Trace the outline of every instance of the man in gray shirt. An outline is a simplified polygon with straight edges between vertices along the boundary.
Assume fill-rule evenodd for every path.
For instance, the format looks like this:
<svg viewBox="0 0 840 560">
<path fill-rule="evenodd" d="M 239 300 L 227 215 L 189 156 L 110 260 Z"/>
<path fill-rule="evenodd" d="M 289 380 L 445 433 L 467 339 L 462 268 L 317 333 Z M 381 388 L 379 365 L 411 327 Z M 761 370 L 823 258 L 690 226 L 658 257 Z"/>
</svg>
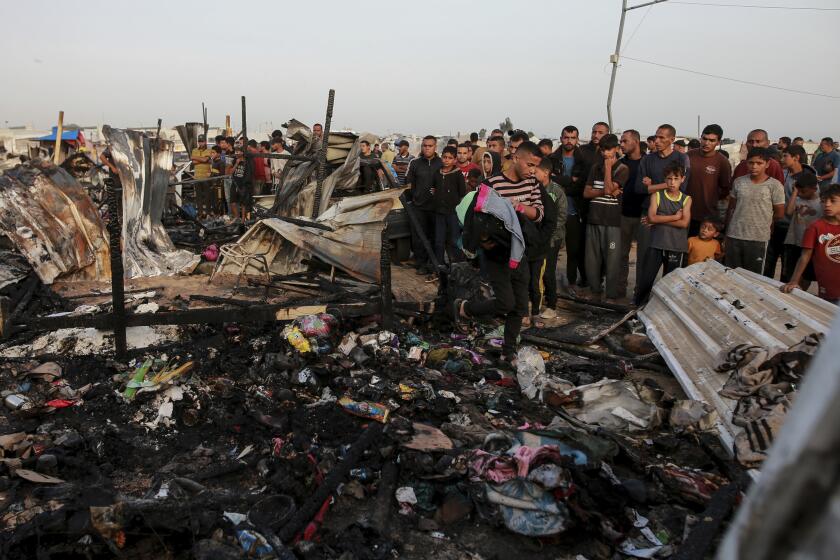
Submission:
<svg viewBox="0 0 840 560">
<path fill-rule="evenodd" d="M 750 174 L 737 178 L 733 183 L 727 216 L 725 247 L 725 265 L 732 268 L 741 267 L 759 274 L 763 272 L 768 240 L 770 240 L 773 222 L 784 218 L 785 195 L 783 185 L 777 180 L 769 176 L 767 172 L 770 156 L 766 148 L 754 148 L 748 153 L 747 164 Z"/>
<path fill-rule="evenodd" d="M 674 150 L 673 145 L 676 135 L 676 129 L 671 124 L 663 124 L 658 127 L 654 142 L 657 150 L 642 157 L 636 179 L 634 190 L 639 195 L 649 195 L 666 189 L 664 171 L 667 166 L 674 162 L 680 164 L 685 171 L 685 177 L 680 188 L 682 192 L 686 191 L 690 169 L 690 163 L 687 155 Z M 647 222 L 646 216 L 650 202 L 649 197 L 642 205 L 642 223 L 644 227 L 639 227 L 637 243 L 637 250 L 636 287 L 642 283 L 642 271 L 639 263 L 650 244 L 650 226 Z"/>
</svg>

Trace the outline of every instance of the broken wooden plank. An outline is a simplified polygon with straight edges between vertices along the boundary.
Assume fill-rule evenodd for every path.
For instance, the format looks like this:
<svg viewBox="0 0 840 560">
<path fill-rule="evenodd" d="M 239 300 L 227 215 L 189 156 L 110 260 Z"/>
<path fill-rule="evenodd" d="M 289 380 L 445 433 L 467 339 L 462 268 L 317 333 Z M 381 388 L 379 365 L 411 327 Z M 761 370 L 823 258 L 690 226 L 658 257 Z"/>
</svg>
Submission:
<svg viewBox="0 0 840 560">
<path fill-rule="evenodd" d="M 618 321 L 614 323 L 607 328 L 598 333 L 587 342 L 588 346 L 594 344 L 604 337 L 611 333 L 622 325 L 633 316 L 636 314 L 637 309 L 633 309 L 627 313 Z"/>
</svg>

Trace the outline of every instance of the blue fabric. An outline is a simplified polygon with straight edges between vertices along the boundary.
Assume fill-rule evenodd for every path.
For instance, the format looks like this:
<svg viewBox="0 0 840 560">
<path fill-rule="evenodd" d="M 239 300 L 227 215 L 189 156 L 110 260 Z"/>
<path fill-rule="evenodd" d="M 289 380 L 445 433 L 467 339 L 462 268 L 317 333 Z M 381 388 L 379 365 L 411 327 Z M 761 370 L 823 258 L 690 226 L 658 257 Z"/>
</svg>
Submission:
<svg viewBox="0 0 840 560">
<path fill-rule="evenodd" d="M 62 130 L 61 141 L 74 141 L 78 139 L 79 134 L 80 130 L 77 129 L 73 130 Z M 39 141 L 55 141 L 57 133 L 57 127 L 52 127 L 52 132 L 50 134 L 36 139 Z"/>
</svg>

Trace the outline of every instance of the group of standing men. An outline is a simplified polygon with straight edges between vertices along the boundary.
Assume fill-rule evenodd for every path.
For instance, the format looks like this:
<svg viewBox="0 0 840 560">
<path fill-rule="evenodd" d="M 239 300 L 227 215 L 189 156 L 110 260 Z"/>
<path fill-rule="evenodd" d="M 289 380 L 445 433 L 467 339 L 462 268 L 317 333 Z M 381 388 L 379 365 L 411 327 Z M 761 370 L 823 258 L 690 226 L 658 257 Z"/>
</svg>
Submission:
<svg viewBox="0 0 840 560">
<path fill-rule="evenodd" d="M 552 316 L 557 300 L 557 254 L 565 243 L 567 261 L 565 275 L 570 289 L 588 289 L 593 298 L 640 305 L 646 301 L 659 274 L 711 258 L 773 278 L 780 260 L 785 292 L 817 280 L 820 296 L 833 302 L 840 298 L 840 187 L 831 183 L 840 167 L 840 157 L 831 138 L 825 138 L 811 167 L 803 147 L 793 142 L 771 146 L 767 132 L 758 128 L 748 133 L 746 158 L 732 170 L 728 154 L 720 149 L 724 129 L 716 124 L 707 125 L 690 149 L 681 150 L 674 127 L 664 123 L 645 143 L 637 130 L 625 130 L 618 138 L 603 121 L 592 126 L 589 144 L 580 145 L 577 127 L 564 127 L 557 150 L 548 138 L 534 144 L 522 131 L 514 131 L 507 142 L 499 130 L 493 132 L 485 147 L 478 147 L 475 133 L 469 142 L 446 146 L 438 156 L 436 137 L 424 137 L 419 156 L 413 159 L 402 141 L 392 163 L 400 183 L 409 187 L 417 220 L 413 243 L 416 267 L 422 275 L 433 272 L 432 262 L 443 263 L 447 253 L 452 263 L 474 255 L 485 279 L 493 285 L 494 297 L 491 301 L 455 301 L 455 320 L 492 315 L 505 317 L 505 355 L 510 355 L 521 327 Z M 635 291 L 628 290 L 630 255 L 634 241 L 637 248 Z M 431 240 L 435 259 L 431 258 L 420 236 Z"/>
<path fill-rule="evenodd" d="M 282 173 L 288 160 L 281 158 L 260 157 L 259 154 L 288 154 L 286 143 L 280 130 L 274 130 L 270 141 L 258 141 L 254 139 L 238 139 L 229 136 L 217 135 L 213 146 L 209 148 L 205 134 L 198 135 L 197 147 L 192 150 L 190 156 L 193 166 L 194 185 L 197 214 L 200 219 L 227 214 L 244 221 L 251 218 L 253 207 L 253 197 L 273 193 L 280 183 Z M 320 142 L 324 129 L 319 123 L 312 127 L 313 142 Z"/>
</svg>

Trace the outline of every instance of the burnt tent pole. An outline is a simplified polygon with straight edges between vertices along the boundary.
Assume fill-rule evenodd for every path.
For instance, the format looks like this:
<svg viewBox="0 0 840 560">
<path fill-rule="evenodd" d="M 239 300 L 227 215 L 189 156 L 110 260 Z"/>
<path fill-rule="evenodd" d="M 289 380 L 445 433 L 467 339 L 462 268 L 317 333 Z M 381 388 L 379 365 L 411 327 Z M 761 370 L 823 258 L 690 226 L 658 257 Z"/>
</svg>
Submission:
<svg viewBox="0 0 840 560">
<path fill-rule="evenodd" d="M 203 129 L 205 137 L 207 136 L 209 128 L 208 123 L 207 114 L 208 116 L 207 109 L 204 102 L 202 102 Z"/>
<path fill-rule="evenodd" d="M 112 286 L 113 324 L 116 358 L 125 358 L 127 351 L 125 305 L 124 298 L 124 273 L 121 246 L 122 190 L 120 180 L 107 180 L 108 186 L 108 206 L 109 214 L 108 227 L 110 250 L 111 282 Z"/>
<path fill-rule="evenodd" d="M 314 196 L 312 216 L 311 217 L 314 221 L 320 214 L 321 200 L 323 183 L 326 175 L 326 158 L 334 103 L 335 91 L 332 89 L 329 90 L 326 114 L 323 129 L 320 147 L 317 156 L 317 163 L 316 188 Z"/>
<path fill-rule="evenodd" d="M 380 266 L 381 288 L 381 311 L 383 328 L 387 330 L 392 330 L 393 326 L 393 307 L 390 251 L 391 245 L 387 233 L 387 226 L 382 230 L 381 237 Z"/>
<path fill-rule="evenodd" d="M 242 134 L 243 142 L 247 141 L 248 137 L 247 136 L 247 131 L 246 108 L 246 100 L 245 96 L 241 96 L 241 102 L 242 124 Z"/>
</svg>

